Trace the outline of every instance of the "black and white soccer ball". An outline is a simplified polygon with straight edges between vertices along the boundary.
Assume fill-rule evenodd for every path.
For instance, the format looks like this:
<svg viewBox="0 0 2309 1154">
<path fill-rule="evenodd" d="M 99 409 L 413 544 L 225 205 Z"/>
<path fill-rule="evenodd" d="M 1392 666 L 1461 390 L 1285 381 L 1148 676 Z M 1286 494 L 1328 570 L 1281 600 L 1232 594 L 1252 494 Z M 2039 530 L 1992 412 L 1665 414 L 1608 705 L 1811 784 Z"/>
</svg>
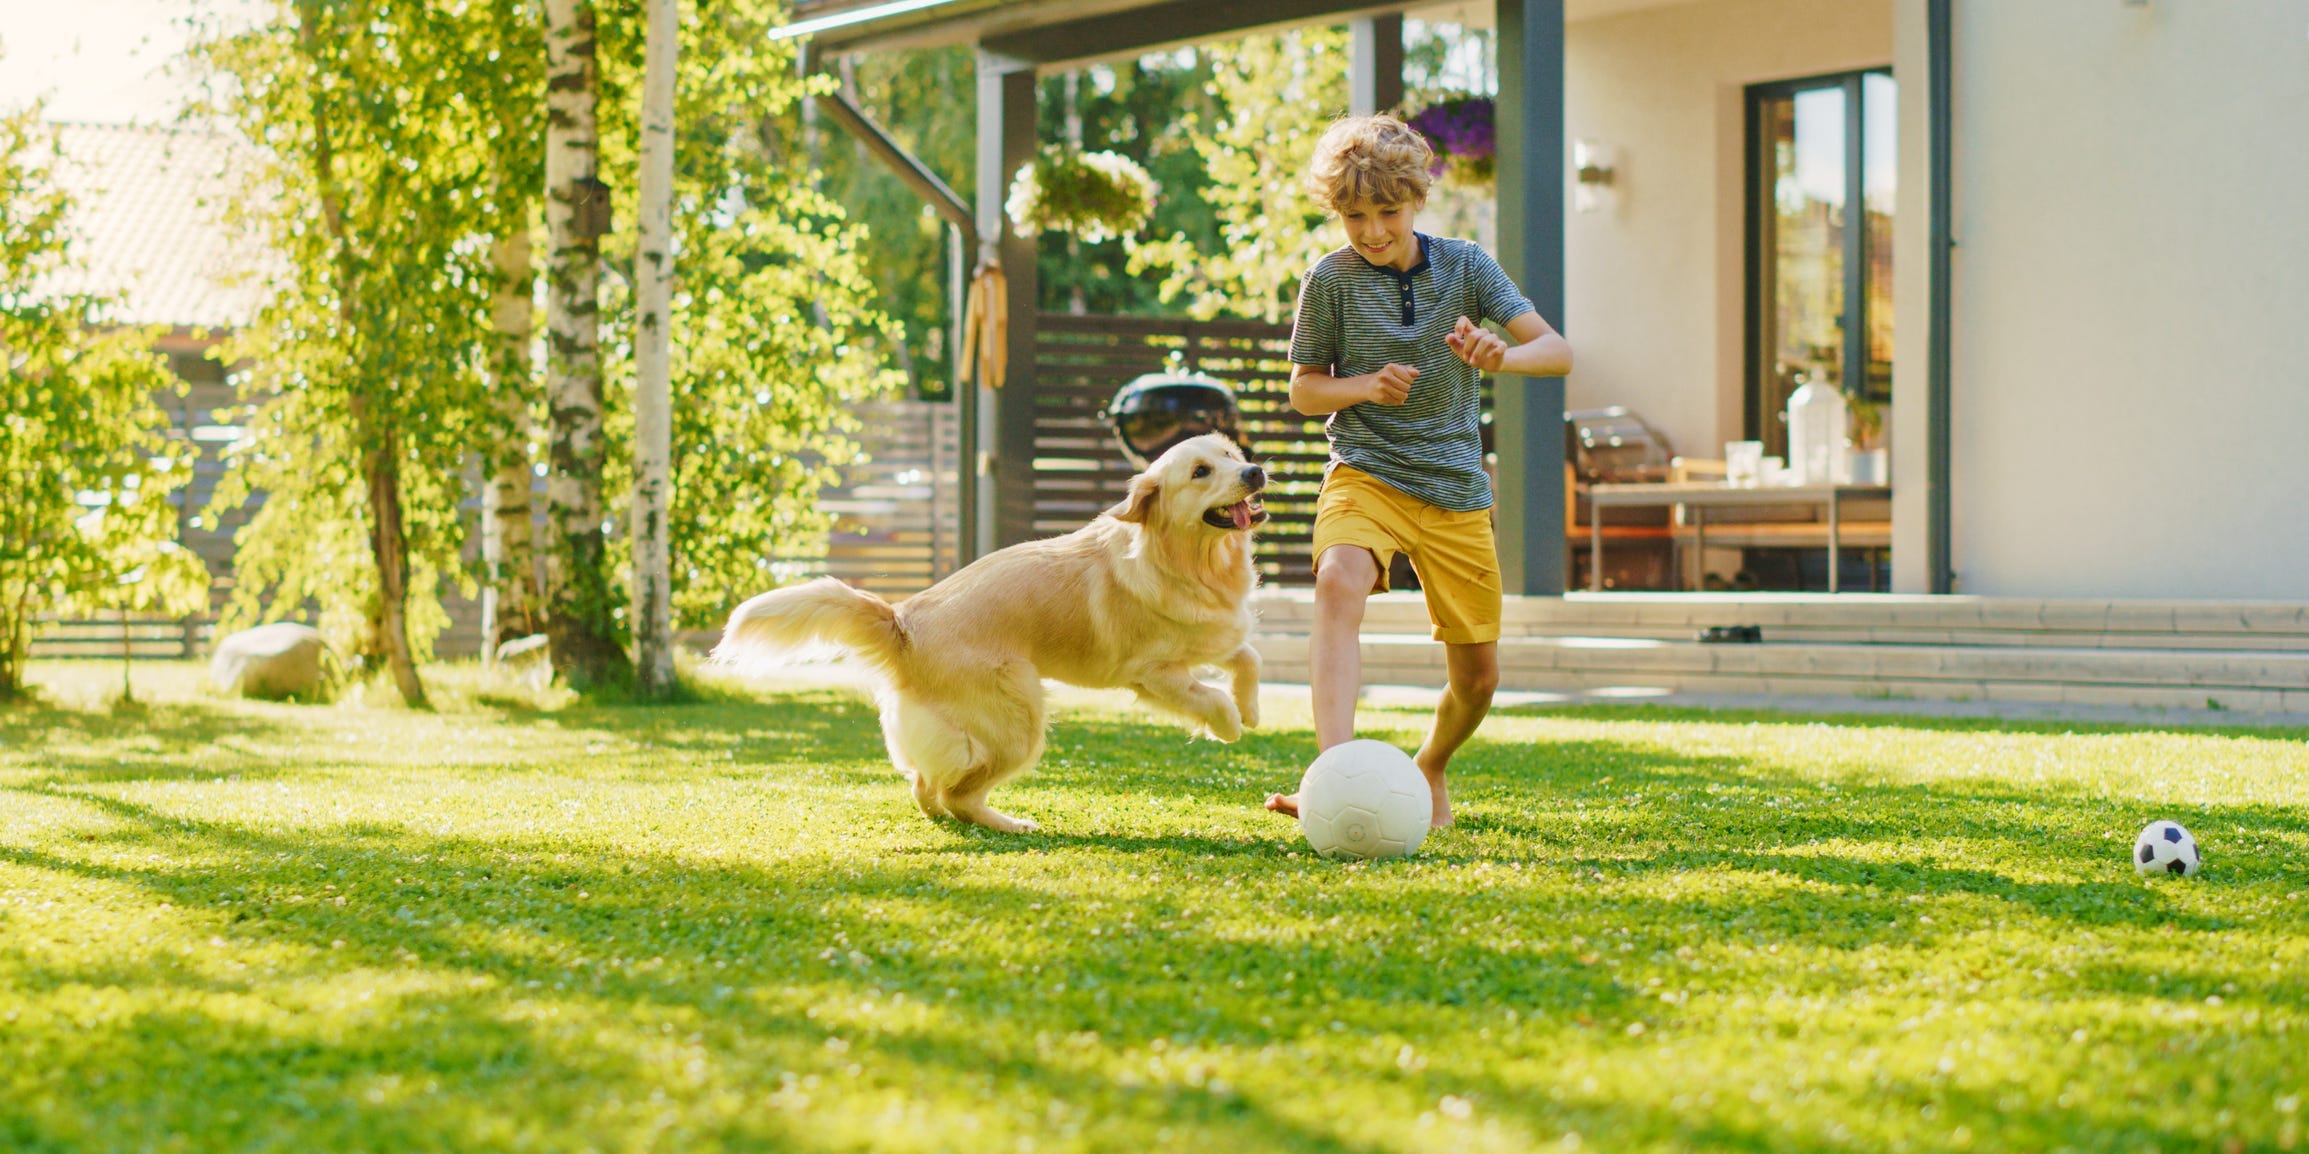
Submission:
<svg viewBox="0 0 2309 1154">
<path fill-rule="evenodd" d="M 2136 841 L 2133 864 L 2142 875 L 2168 874 L 2192 877 L 2200 870 L 2201 856 L 2196 840 L 2185 828 L 2169 820 L 2153 821 L 2143 829 Z"/>
</svg>

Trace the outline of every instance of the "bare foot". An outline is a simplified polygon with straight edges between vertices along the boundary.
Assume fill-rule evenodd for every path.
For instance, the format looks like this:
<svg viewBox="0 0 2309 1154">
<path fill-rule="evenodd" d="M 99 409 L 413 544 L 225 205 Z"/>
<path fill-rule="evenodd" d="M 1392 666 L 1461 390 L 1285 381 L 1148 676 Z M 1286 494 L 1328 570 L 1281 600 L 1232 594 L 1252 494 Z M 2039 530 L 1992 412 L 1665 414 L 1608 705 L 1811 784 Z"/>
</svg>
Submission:
<svg viewBox="0 0 2309 1154">
<path fill-rule="evenodd" d="M 1448 828 L 1454 824 L 1454 818 L 1449 798 L 1444 769 L 1433 769 L 1415 760 L 1430 785 L 1433 802 L 1430 824 L 1430 830 Z"/>
<path fill-rule="evenodd" d="M 1277 793 L 1269 795 L 1265 803 L 1265 809 L 1294 817 L 1299 814 L 1297 794 L 1287 795 Z"/>
</svg>

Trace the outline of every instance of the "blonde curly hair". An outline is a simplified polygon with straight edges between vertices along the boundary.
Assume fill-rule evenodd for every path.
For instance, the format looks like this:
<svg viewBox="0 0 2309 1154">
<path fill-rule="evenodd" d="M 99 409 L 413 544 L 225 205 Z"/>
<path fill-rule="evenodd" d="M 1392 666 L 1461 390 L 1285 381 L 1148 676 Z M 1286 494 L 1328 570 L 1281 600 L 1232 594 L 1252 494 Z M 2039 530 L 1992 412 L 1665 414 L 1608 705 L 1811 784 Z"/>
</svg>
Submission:
<svg viewBox="0 0 2309 1154">
<path fill-rule="evenodd" d="M 1386 208 L 1423 203 L 1433 183 L 1435 155 L 1423 135 L 1390 114 L 1345 117 L 1332 124 L 1316 144 L 1306 179 L 1306 188 L 1314 200 L 1329 213 L 1338 214 L 1349 204 L 1367 203 Z"/>
</svg>

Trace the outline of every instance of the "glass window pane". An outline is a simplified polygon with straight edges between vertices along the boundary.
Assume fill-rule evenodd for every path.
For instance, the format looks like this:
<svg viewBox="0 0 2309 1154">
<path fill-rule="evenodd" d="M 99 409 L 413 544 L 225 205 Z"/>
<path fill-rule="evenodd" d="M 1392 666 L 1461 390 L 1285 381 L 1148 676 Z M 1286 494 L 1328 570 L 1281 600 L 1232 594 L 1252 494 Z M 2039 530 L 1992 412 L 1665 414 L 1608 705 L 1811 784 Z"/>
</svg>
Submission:
<svg viewBox="0 0 2309 1154">
<path fill-rule="evenodd" d="M 1865 237 L 1866 268 L 1867 378 L 1860 392 L 1862 399 L 1882 403 L 1891 397 L 1894 324 L 1892 261 L 1894 213 L 1897 196 L 1897 88 L 1892 76 L 1875 72 L 1862 77 Z"/>
<path fill-rule="evenodd" d="M 1805 91 L 1765 102 L 1764 113 L 1771 205 L 1764 217 L 1763 299 L 1766 309 L 1766 348 L 1759 413 L 1768 455 L 1786 455 L 1785 407 L 1788 396 L 1807 381 L 1823 381 L 1841 389 L 1844 342 L 1844 243 L 1846 187 L 1845 92 L 1840 86 Z"/>
</svg>

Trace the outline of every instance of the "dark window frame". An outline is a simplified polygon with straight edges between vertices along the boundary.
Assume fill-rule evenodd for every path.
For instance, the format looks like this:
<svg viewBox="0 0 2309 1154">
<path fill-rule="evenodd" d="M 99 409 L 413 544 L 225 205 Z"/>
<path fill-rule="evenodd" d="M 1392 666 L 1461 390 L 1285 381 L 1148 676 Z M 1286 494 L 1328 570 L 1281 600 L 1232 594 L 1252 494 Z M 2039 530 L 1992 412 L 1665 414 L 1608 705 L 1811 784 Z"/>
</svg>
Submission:
<svg viewBox="0 0 2309 1154">
<path fill-rule="evenodd" d="M 1875 397 L 1868 392 L 1869 316 L 1866 288 L 1866 178 L 1864 84 L 1869 75 L 1894 76 L 1888 65 L 1754 84 L 1745 88 L 1744 133 L 1745 254 L 1744 258 L 1745 336 L 1742 404 L 1744 437 L 1762 440 L 1769 415 L 1762 411 L 1763 386 L 1773 348 L 1763 293 L 1767 211 L 1771 200 L 1766 182 L 1770 167 L 1764 120 L 1766 104 L 1811 91 L 1840 88 L 1845 94 L 1846 220 L 1843 242 L 1844 311 L 1840 324 L 1844 337 L 1842 378 L 1848 390 L 1857 382 L 1860 395 L 1888 403 L 1890 395 Z"/>
</svg>

